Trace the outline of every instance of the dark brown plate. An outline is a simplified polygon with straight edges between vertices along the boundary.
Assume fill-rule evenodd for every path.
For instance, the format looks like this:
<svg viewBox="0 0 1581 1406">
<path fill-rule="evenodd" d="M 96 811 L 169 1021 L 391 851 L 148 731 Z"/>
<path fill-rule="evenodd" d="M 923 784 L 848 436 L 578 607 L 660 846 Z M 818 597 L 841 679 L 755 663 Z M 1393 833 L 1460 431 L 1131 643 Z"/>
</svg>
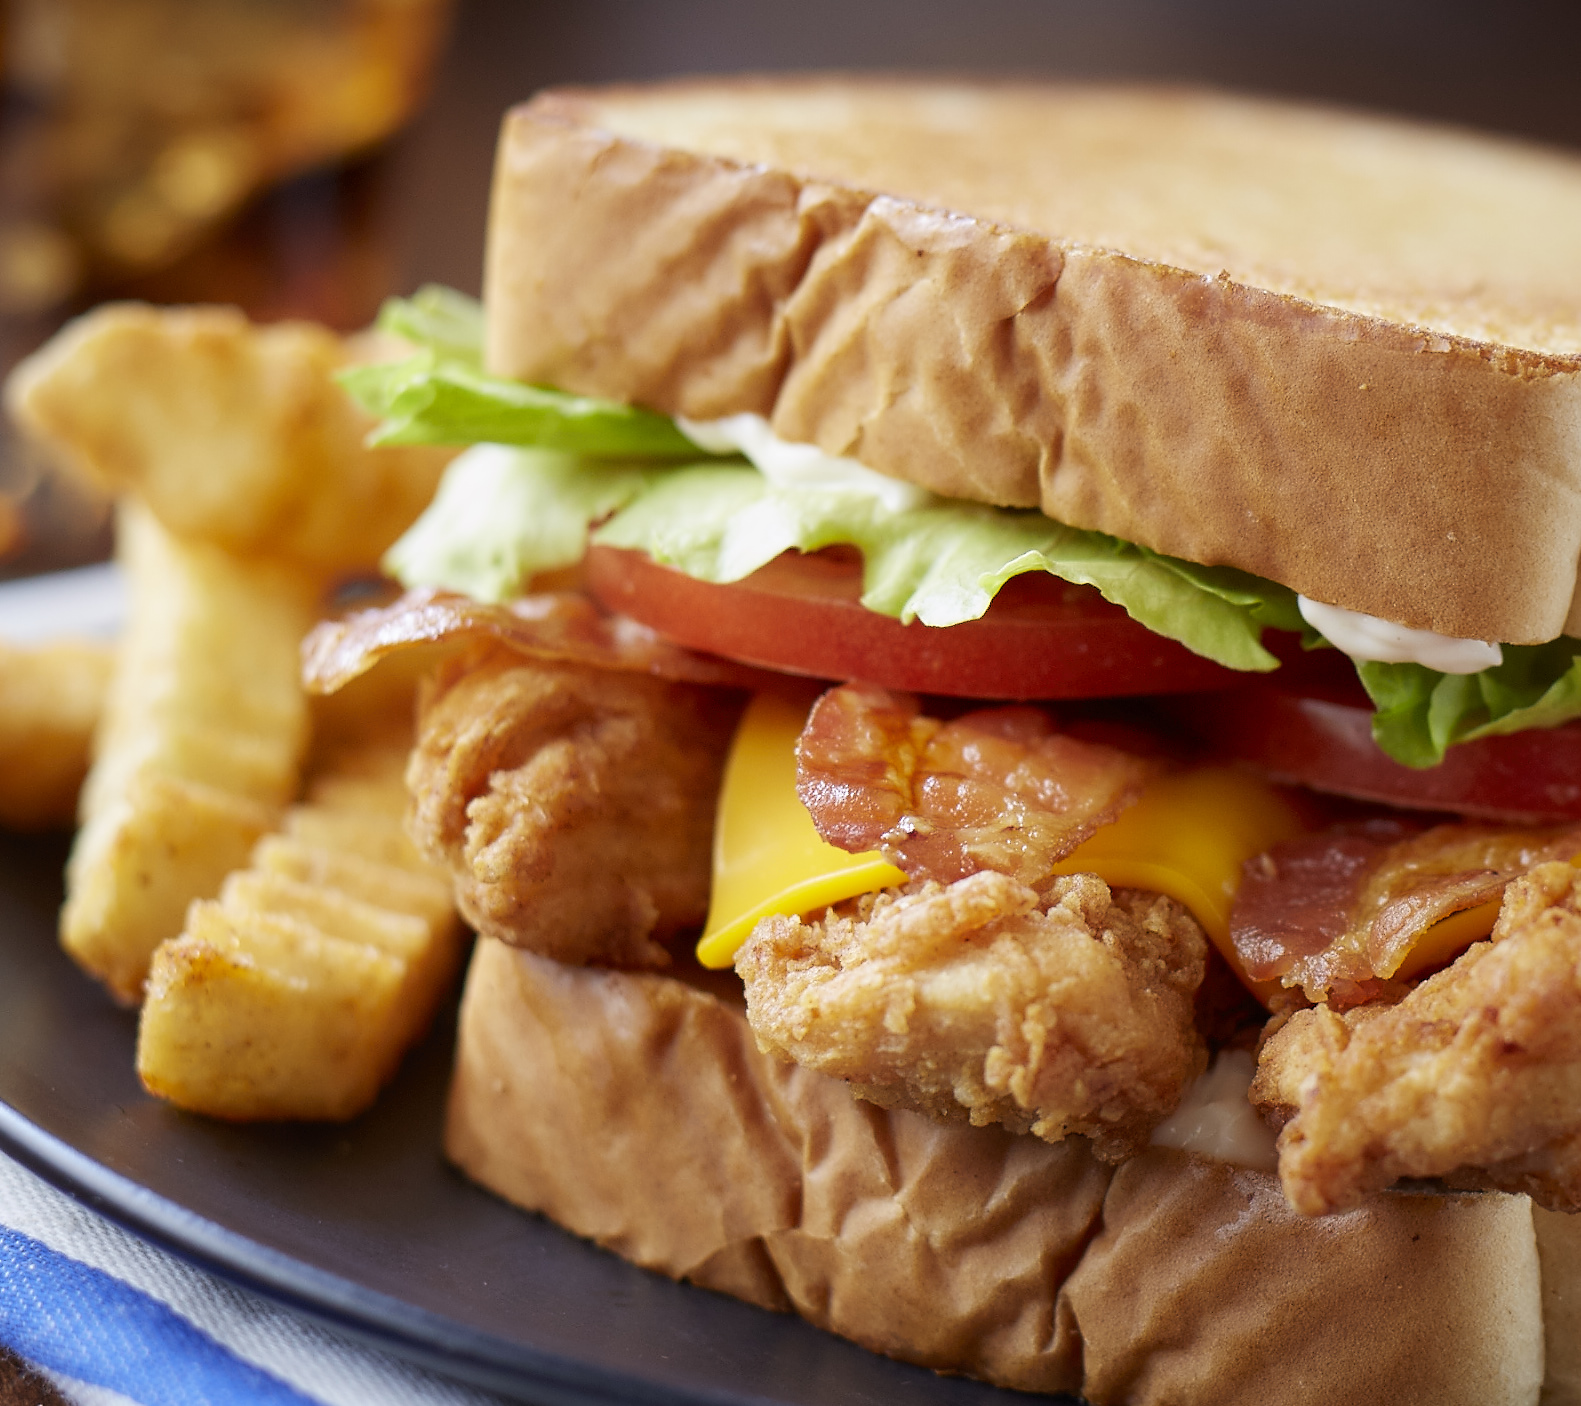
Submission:
<svg viewBox="0 0 1581 1406">
<path fill-rule="evenodd" d="M 881 1359 L 801 1322 L 642 1271 L 480 1191 L 446 1166 L 439 1154 L 439 1134 L 453 1032 L 453 1014 L 415 1051 L 372 1112 L 346 1126 L 228 1126 L 179 1113 L 144 1094 L 132 1070 L 136 1015 L 118 1009 L 58 951 L 54 936 L 65 842 L 0 836 L 0 1147 L 61 1188 L 139 1234 L 205 1267 L 442 1373 L 525 1400 L 569 1406 L 619 1402 L 834 1406 L 904 1402 L 927 1406 L 1006 1406 L 1028 1398 Z"/>
</svg>

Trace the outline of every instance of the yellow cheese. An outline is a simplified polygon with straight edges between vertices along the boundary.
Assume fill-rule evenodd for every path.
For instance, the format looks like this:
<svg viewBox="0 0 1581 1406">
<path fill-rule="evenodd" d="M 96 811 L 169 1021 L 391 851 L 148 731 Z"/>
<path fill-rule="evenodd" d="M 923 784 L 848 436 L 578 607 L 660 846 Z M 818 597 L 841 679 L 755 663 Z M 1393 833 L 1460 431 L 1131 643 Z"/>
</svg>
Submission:
<svg viewBox="0 0 1581 1406">
<path fill-rule="evenodd" d="M 1490 935 L 1502 905 L 1502 895 L 1498 898 L 1449 915 L 1428 928 L 1408 951 L 1395 972 L 1379 971 L 1379 975 L 1409 979 L 1447 965 L 1468 946 Z"/>
<path fill-rule="evenodd" d="M 1503 893 L 1499 897 L 1450 915 L 1430 927 L 1404 957 L 1397 971 L 1379 973 L 1408 979 L 1445 966 L 1467 947 L 1491 934 L 1502 907 Z M 1572 866 L 1581 868 L 1581 853 L 1569 860 Z"/>
<path fill-rule="evenodd" d="M 710 913 L 696 956 L 705 967 L 729 968 L 741 943 L 763 916 L 814 912 L 851 897 L 904 883 L 907 877 L 875 851 L 853 855 L 822 841 L 796 793 L 796 745 L 811 703 L 764 692 L 753 700 L 743 717 L 727 761 L 716 821 Z"/>
<path fill-rule="evenodd" d="M 727 762 L 716 823 L 712 894 L 708 921 L 696 954 L 704 967 L 727 968 L 755 924 L 764 916 L 814 913 L 850 897 L 905 883 L 906 875 L 875 851 L 852 855 L 822 841 L 795 791 L 796 745 L 812 698 L 764 693 L 746 710 Z M 1228 767 L 1202 767 L 1157 777 L 1138 801 L 1055 866 L 1056 874 L 1095 873 L 1112 887 L 1131 887 L 1165 894 L 1185 905 L 1250 990 L 1264 1000 L 1279 989 L 1276 982 L 1255 982 L 1244 974 L 1230 938 L 1230 913 L 1244 861 L 1305 830 L 1300 815 L 1280 791 L 1251 774 Z M 1409 977 L 1443 964 L 1490 930 L 1499 906 L 1497 901 L 1446 918 L 1430 929 L 1410 953 L 1398 974 Z"/>
<path fill-rule="evenodd" d="M 1103 827 L 1055 867 L 1056 874 L 1096 873 L 1112 887 L 1132 887 L 1166 894 L 1184 904 L 1250 990 L 1262 997 L 1279 989 L 1276 982 L 1253 982 L 1242 971 L 1230 937 L 1230 913 L 1244 862 L 1274 845 L 1302 833 L 1305 827 L 1294 807 L 1273 786 L 1251 774 L 1227 767 L 1204 767 L 1160 776 L 1113 824 Z"/>
<path fill-rule="evenodd" d="M 905 882 L 905 874 L 874 851 L 852 855 L 822 841 L 795 792 L 795 744 L 806 718 L 807 702 L 763 693 L 747 708 L 728 759 L 717 818 L 711 908 L 697 956 L 704 966 L 726 968 L 756 922 L 767 915 L 812 913 L 842 900 Z M 1205 768 L 1160 777 L 1117 822 L 1100 830 L 1056 868 L 1057 873 L 1095 872 L 1111 885 L 1143 888 L 1173 896 L 1192 912 L 1232 965 L 1239 969 L 1229 937 L 1229 912 L 1243 861 L 1303 829 L 1295 810 L 1268 783 L 1229 768 Z"/>
</svg>

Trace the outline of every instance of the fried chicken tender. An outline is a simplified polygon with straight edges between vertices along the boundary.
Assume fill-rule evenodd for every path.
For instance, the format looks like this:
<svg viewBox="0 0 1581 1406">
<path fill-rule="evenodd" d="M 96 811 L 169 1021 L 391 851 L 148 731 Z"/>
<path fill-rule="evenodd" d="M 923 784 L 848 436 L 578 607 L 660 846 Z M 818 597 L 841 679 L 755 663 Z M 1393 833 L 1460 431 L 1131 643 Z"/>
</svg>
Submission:
<svg viewBox="0 0 1581 1406">
<path fill-rule="evenodd" d="M 943 887 L 934 881 L 854 901 L 816 923 L 775 916 L 760 921 L 736 959 L 746 987 L 749 1020 L 763 1050 L 851 1083 L 859 1096 L 886 1107 L 908 1107 L 941 1118 L 1000 1125 L 1056 1143 L 1072 1133 L 1089 1136 L 1099 1157 L 1115 1162 L 1137 1152 L 1206 1064 L 1206 1050 L 1193 1022 L 1193 997 L 1203 978 L 1207 943 L 1186 909 L 1165 896 L 1110 888 L 1092 874 L 1056 879 L 1044 895 L 998 871 L 983 871 Z"/>
<path fill-rule="evenodd" d="M 1295 1012 L 1265 1043 L 1250 1096 L 1266 1119 L 1285 1123 L 1280 1138 L 1280 1174 L 1288 1201 L 1305 1214 L 1344 1210 L 1402 1177 L 1441 1177 L 1452 1184 L 1525 1192 L 1551 1210 L 1581 1211 L 1581 869 L 1551 861 L 1510 884 L 1493 935 L 1394 1003 L 1376 1002 L 1339 1013 L 1320 1007 Z"/>
<path fill-rule="evenodd" d="M 720 777 L 739 699 L 723 690 L 670 682 L 633 672 L 527 662 L 509 650 L 495 648 L 450 663 L 426 696 L 406 781 L 415 801 L 409 823 L 417 845 L 452 873 L 459 909 L 479 932 L 567 963 L 628 968 L 663 967 L 669 960 L 661 940 L 703 922 L 709 893 L 711 835 Z"/>
</svg>

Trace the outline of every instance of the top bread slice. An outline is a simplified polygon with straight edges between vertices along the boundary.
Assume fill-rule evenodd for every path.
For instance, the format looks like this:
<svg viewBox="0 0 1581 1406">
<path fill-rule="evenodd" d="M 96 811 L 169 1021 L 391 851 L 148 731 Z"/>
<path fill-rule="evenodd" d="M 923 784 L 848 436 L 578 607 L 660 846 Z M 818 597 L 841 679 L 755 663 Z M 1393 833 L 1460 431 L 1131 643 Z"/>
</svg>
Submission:
<svg viewBox="0 0 1581 1406">
<path fill-rule="evenodd" d="M 952 496 L 1028 508 L 1198 562 L 1239 566 L 1326 602 L 1454 636 L 1531 643 L 1581 629 L 1581 160 L 1525 145 L 1396 121 L 1189 90 L 811 77 L 550 91 L 508 114 L 498 157 L 486 276 L 491 371 L 703 419 L 749 410 L 769 417 L 776 432 Z"/>
</svg>

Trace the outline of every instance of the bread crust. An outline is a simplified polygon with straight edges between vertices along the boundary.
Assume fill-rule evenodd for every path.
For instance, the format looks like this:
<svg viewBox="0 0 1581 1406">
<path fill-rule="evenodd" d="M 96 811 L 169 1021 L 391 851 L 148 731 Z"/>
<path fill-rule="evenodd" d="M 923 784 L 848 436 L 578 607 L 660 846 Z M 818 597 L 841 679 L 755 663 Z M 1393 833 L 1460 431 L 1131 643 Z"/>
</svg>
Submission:
<svg viewBox="0 0 1581 1406">
<path fill-rule="evenodd" d="M 701 418 L 751 410 L 769 417 L 776 431 L 948 495 L 1029 508 L 1199 562 L 1236 565 L 1333 604 L 1457 636 L 1532 643 L 1581 626 L 1576 590 L 1581 529 L 1581 286 L 1529 287 L 1504 274 L 1497 235 L 1470 241 L 1458 268 L 1393 308 L 1378 291 L 1389 267 L 1347 292 L 1343 260 L 1273 271 L 1264 252 L 1212 262 L 1212 248 L 1170 250 L 1177 262 L 1071 238 L 1024 200 L 1013 221 L 931 203 L 890 124 L 868 160 L 819 147 L 793 150 L 794 168 L 751 153 L 783 154 L 794 113 L 828 97 L 826 79 L 549 92 L 507 115 L 498 157 L 487 263 L 488 363 L 494 372 Z M 1282 123 L 1299 150 L 1329 157 L 1370 133 L 1431 205 L 1498 163 L 1486 142 L 1273 104 L 1139 89 L 1125 109 L 1111 90 L 963 89 L 1028 146 L 1048 113 L 1087 103 L 1103 120 L 1219 124 L 1215 131 Z M 1581 204 L 1581 164 L 1509 148 L 1533 221 Z M 729 155 L 666 144 L 677 106 L 745 102 Z M 847 82 L 838 90 L 858 111 L 914 111 L 921 145 L 947 85 Z M 1382 242 L 1407 241 L 1394 205 L 1353 215 Z"/>
<path fill-rule="evenodd" d="M 1065 1286 L 1063 1298 L 1086 1340 L 1084 1393 L 1091 1402 L 1212 1402 L 1216 1406 L 1257 1406 L 1278 1400 L 1409 1403 L 1537 1400 L 1544 1376 L 1543 1320 L 1536 1298 L 1540 1277 L 1530 1206 L 1523 1197 L 1459 1198 L 1391 1192 L 1341 1216 L 1307 1221 L 1290 1210 L 1273 1175 L 1157 1150 L 1120 1167 L 1105 1199 L 1104 1227 Z"/>
<path fill-rule="evenodd" d="M 646 1267 L 804 1317 L 886 1355 L 1031 1391 L 1079 1390 L 1094 1404 L 1264 1403 L 1288 1386 L 1301 1400 L 1533 1404 L 1544 1374 L 1538 1252 L 1529 1201 L 1499 1194 L 1381 1195 L 1347 1216 L 1307 1221 L 1288 1209 L 1273 1177 L 1154 1148 L 1111 1172 L 1074 1140 L 1058 1145 L 861 1104 L 842 1084 L 761 1054 L 725 977 L 708 989 L 669 976 L 569 967 L 480 938 L 465 991 L 446 1135 L 446 1154 L 479 1183 Z"/>
<path fill-rule="evenodd" d="M 1572 1406 L 1581 1400 L 1581 1215 L 1564 1214 L 1533 1206 L 1533 1220 L 1541 1268 L 1545 1341 L 1546 1346 L 1542 1406 Z"/>
</svg>

